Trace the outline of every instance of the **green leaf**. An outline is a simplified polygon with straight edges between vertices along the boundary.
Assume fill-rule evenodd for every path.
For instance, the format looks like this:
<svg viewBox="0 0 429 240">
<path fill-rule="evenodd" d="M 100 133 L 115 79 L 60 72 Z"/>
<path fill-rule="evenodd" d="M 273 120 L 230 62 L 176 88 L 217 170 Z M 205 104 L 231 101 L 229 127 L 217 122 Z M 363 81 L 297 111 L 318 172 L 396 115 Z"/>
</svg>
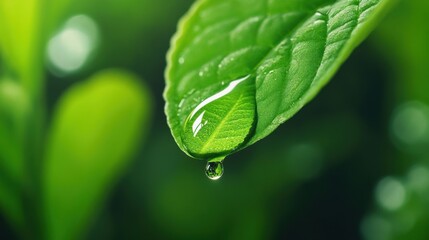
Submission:
<svg viewBox="0 0 429 240">
<path fill-rule="evenodd" d="M 0 78 L 0 204 L 1 210 L 5 213 L 7 218 L 17 229 L 23 226 L 23 214 L 21 192 L 26 180 L 24 154 L 24 150 L 25 136 L 24 132 L 25 126 L 25 120 L 27 116 L 28 109 L 30 105 L 28 97 L 24 92 L 20 84 L 10 79 L 4 78 Z"/>
<path fill-rule="evenodd" d="M 166 100 L 166 113 L 173 136 L 181 149 L 190 155 L 199 158 L 210 158 L 214 156 L 222 156 L 250 145 L 268 135 L 297 112 L 316 95 L 330 79 L 354 49 L 370 32 L 394 0 L 274 0 L 270 1 L 256 0 L 199 0 L 179 24 L 179 29 L 172 41 L 172 46 L 168 55 L 168 65 L 166 73 L 167 84 L 164 96 Z M 225 90 L 235 81 L 246 76 L 254 87 L 243 88 L 209 103 L 197 111 L 205 111 L 205 115 L 198 122 L 207 123 L 201 127 L 201 131 L 207 128 L 203 134 L 196 134 L 188 129 L 189 119 L 193 117 L 193 113 L 204 101 Z M 254 114 L 245 106 L 256 105 Z M 252 123 L 253 127 L 249 128 L 248 123 Z"/>
<path fill-rule="evenodd" d="M 43 67 L 44 63 L 42 59 L 46 42 L 52 33 L 62 20 L 67 8 L 70 4 L 72 0 L 18 0 L 14 1 L 6 0 L 0 1 L 0 41 L 0 52 L 1 74 L 13 76 L 17 80 L 22 83 L 24 90 L 32 97 L 40 97 L 40 92 L 43 91 Z"/>
<path fill-rule="evenodd" d="M 428 65 L 429 51 L 421 50 L 426 48 L 429 41 L 429 28 L 421 28 L 421 23 L 429 21 L 429 1 L 401 1 L 394 9 L 385 22 L 377 31 L 375 40 L 377 44 L 376 47 L 382 51 L 391 66 L 392 70 L 390 74 L 395 78 L 395 87 L 399 92 L 399 99 L 404 100 L 418 100 L 429 104 L 429 95 L 426 90 L 429 89 L 429 70 Z M 397 34 L 398 29 L 402 29 L 401 34 Z"/>
<path fill-rule="evenodd" d="M 61 99 L 54 114 L 53 123 L 47 147 L 43 184 L 44 184 L 44 205 L 47 239 L 78 239 L 105 195 L 116 179 L 124 169 L 138 146 L 141 135 L 147 128 L 149 112 L 149 99 L 147 90 L 140 85 L 136 77 L 125 72 L 111 70 L 99 73 L 87 82 L 79 84 L 68 91 Z"/>
<path fill-rule="evenodd" d="M 0 2 L 0 36 L 0 51 L 3 70 L 13 74 L 22 84 L 25 91 L 32 95 L 39 91 L 41 86 L 39 83 L 43 61 L 38 61 L 41 55 L 41 45 L 42 47 L 40 32 L 40 13 L 42 5 L 40 0 L 24 0 L 12 1 L 6 0 Z"/>
<path fill-rule="evenodd" d="M 2 210 L 2 212 L 9 222 L 14 230 L 18 231 L 22 231 L 25 226 L 25 222 L 22 201 L 22 194 L 17 190 L 21 190 L 15 185 L 9 183 L 11 182 L 5 182 L 4 179 L 1 179 L 0 184 L 0 203 Z"/>
<path fill-rule="evenodd" d="M 24 170 L 23 149 L 25 132 L 24 131 L 25 120 L 30 105 L 28 97 L 24 92 L 20 85 L 15 81 L 5 78 L 1 78 L 0 81 L 0 160 L 0 167 L 2 170 L 7 172 L 14 181 L 22 183 L 24 176 Z"/>
</svg>

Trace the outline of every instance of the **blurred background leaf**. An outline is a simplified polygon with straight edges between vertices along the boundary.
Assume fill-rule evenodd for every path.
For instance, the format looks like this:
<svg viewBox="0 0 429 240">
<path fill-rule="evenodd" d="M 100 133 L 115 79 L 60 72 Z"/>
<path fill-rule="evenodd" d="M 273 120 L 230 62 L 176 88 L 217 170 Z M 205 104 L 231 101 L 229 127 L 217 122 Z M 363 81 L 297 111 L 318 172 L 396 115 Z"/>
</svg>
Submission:
<svg viewBox="0 0 429 240">
<path fill-rule="evenodd" d="M 111 70 L 99 73 L 86 82 L 73 87 L 63 96 L 58 105 L 53 121 L 50 136 L 48 141 L 44 175 L 44 206 L 46 225 L 46 239 L 76 239 L 81 235 L 91 216 L 98 208 L 109 187 L 120 175 L 138 145 L 141 134 L 147 128 L 149 113 L 149 96 L 147 90 L 140 85 L 136 77 L 125 72 Z"/>
<path fill-rule="evenodd" d="M 39 38 L 39 0 L 23 0 L 21 1 L 0 1 L 0 117 L 0 143 L 1 189 L 0 204 L 9 218 L 15 225 L 24 226 L 23 205 L 23 197 L 28 181 L 26 159 L 33 154 L 27 147 L 32 136 L 29 132 L 29 119 L 38 122 L 31 113 L 32 109 L 41 107 L 33 95 L 39 95 L 41 62 L 33 62 L 41 48 Z"/>
<path fill-rule="evenodd" d="M 0 30 L 1 36 L 0 44 L 1 48 L 2 72 L 3 76 L 6 73 L 11 75 L 21 82 L 25 92 L 29 94 L 34 94 L 34 91 L 38 90 L 38 83 L 40 76 L 39 72 L 41 68 L 40 62 L 35 62 L 34 59 L 37 59 L 41 48 L 40 35 L 40 9 L 42 6 L 41 1 L 35 0 L 21 0 L 17 1 L 0 1 Z"/>
<path fill-rule="evenodd" d="M 24 121 L 29 103 L 27 97 L 18 82 L 9 79 L 1 78 L 0 81 L 0 207 L 7 215 L 15 225 L 23 226 L 22 201 L 20 192 L 23 187 L 25 177 L 24 156 L 23 152 L 24 140 Z"/>
</svg>

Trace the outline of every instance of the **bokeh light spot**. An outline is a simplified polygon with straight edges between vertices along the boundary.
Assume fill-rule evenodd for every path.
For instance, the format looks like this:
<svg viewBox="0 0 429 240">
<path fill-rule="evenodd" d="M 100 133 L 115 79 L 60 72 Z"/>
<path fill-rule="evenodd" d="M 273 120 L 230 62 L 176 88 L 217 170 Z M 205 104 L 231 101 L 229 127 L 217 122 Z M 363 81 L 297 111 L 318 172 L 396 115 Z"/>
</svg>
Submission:
<svg viewBox="0 0 429 240">
<path fill-rule="evenodd" d="M 405 202 L 406 198 L 406 190 L 403 184 L 399 181 L 394 178 L 390 177 L 386 177 L 379 182 L 376 189 L 376 200 L 380 206 L 387 210 L 396 210 L 403 206 Z"/>
<path fill-rule="evenodd" d="M 406 103 L 400 106 L 396 109 L 392 119 L 391 130 L 394 139 L 399 141 L 400 143 L 409 145 L 416 144 L 429 139 L 429 109 L 427 106 L 420 102 L 415 101 Z"/>
<path fill-rule="evenodd" d="M 372 215 L 367 217 L 362 221 L 361 228 L 361 232 L 363 236 L 364 239 L 369 240 L 387 240 L 392 238 L 392 227 L 390 223 L 385 219 L 380 216 L 376 215 Z"/>
<path fill-rule="evenodd" d="M 427 192 L 429 188 L 429 169 L 423 166 L 417 165 L 413 167 L 409 170 L 408 177 L 408 183 L 411 189 L 412 189 L 420 193 L 427 193 Z"/>
<path fill-rule="evenodd" d="M 85 15 L 78 15 L 69 19 L 59 33 L 52 37 L 48 44 L 47 51 L 47 57 L 53 68 L 53 74 L 62 75 L 74 72 L 82 68 L 98 43 L 98 28 L 95 22 L 89 17 Z"/>
<path fill-rule="evenodd" d="M 0 119 L 2 116 L 2 114 L 8 115 L 9 114 L 19 114 L 21 115 L 25 113 L 29 106 L 29 100 L 27 96 L 19 83 L 10 79 L 4 78 L 0 80 Z M 6 111 L 7 113 L 2 112 Z"/>
</svg>

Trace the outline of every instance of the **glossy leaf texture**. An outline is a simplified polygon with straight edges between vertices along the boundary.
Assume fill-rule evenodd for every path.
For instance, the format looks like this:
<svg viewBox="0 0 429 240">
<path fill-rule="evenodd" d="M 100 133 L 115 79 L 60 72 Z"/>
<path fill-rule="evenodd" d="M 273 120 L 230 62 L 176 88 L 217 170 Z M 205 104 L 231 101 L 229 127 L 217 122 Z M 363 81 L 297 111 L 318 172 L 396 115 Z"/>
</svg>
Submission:
<svg viewBox="0 0 429 240">
<path fill-rule="evenodd" d="M 211 0 L 199 0 L 180 23 L 168 54 L 168 66 L 166 72 L 167 85 L 164 94 L 166 101 L 166 115 L 173 135 L 180 148 L 193 157 L 204 158 L 200 156 L 222 156 L 250 145 L 268 135 L 297 112 L 316 95 L 330 79 L 358 44 L 364 40 L 395 0 Z M 225 103 L 227 95 L 209 103 L 206 107 L 197 110 L 205 113 L 209 119 L 202 117 L 199 122 L 204 124 L 201 129 L 207 128 L 207 132 L 198 136 L 188 129 L 187 123 L 192 114 L 199 106 L 237 80 L 247 77 L 253 87 L 242 89 L 235 93 L 232 102 Z M 187 139 L 194 137 L 193 144 L 189 144 Z M 250 111 L 249 105 L 254 104 L 254 112 Z M 249 128 L 249 121 L 253 126 Z M 246 121 L 242 118 L 252 119 Z"/>
<path fill-rule="evenodd" d="M 140 138 L 147 128 L 150 106 L 148 92 L 139 82 L 136 77 L 128 73 L 116 70 L 109 70 L 96 75 L 87 82 L 81 83 L 67 91 L 60 101 L 55 113 L 47 148 L 43 179 L 44 189 L 44 203 L 46 239 L 56 240 L 79 239 L 96 210 L 100 207 L 101 201 L 125 167 L 138 147 Z"/>
</svg>

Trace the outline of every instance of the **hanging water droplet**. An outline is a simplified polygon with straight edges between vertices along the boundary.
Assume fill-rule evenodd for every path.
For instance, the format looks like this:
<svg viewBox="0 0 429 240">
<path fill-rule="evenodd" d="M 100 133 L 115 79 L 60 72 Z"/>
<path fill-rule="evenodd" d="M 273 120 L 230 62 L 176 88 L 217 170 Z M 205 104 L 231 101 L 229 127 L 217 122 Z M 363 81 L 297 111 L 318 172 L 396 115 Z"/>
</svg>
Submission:
<svg viewBox="0 0 429 240">
<path fill-rule="evenodd" d="M 223 163 L 221 162 L 208 162 L 205 168 L 205 173 L 208 178 L 212 180 L 217 180 L 221 178 L 223 174 L 224 170 Z"/>
</svg>

